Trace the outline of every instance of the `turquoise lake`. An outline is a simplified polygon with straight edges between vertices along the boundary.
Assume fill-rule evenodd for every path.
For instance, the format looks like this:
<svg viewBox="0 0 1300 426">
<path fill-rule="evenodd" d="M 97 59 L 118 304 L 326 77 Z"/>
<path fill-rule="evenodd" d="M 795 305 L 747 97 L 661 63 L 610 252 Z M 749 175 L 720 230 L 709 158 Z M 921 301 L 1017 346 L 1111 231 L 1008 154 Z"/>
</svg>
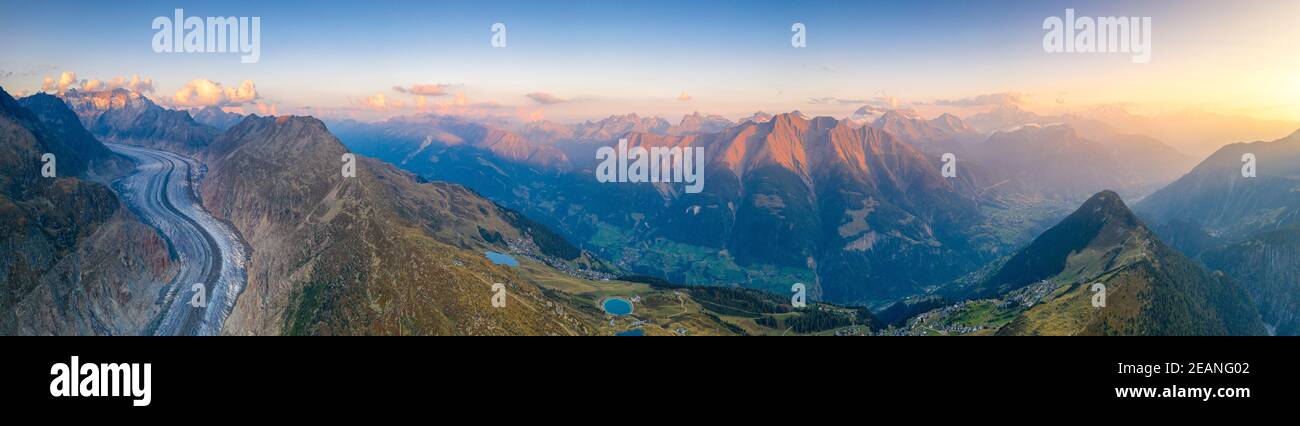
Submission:
<svg viewBox="0 0 1300 426">
<path fill-rule="evenodd" d="M 488 251 L 484 254 L 493 264 L 504 265 L 514 267 L 519 265 L 518 261 L 512 257 L 508 255 L 492 251 Z"/>
<path fill-rule="evenodd" d="M 617 316 L 629 315 L 633 310 L 633 306 L 631 302 L 622 298 L 612 297 L 614 298 L 609 298 L 604 301 L 602 307 L 607 313 Z"/>
</svg>

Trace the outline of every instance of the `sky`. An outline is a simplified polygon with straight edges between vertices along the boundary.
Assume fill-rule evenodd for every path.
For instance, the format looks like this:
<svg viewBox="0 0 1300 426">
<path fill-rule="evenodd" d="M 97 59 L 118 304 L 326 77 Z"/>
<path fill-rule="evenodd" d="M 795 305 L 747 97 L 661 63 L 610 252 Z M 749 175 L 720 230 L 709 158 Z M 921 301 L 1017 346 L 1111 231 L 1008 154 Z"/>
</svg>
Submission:
<svg viewBox="0 0 1300 426">
<path fill-rule="evenodd" d="M 1043 114 L 1117 104 L 1134 112 L 1151 114 L 1192 108 L 1270 120 L 1300 121 L 1300 2 L 1292 1 L 851 1 L 598 1 L 338 2 L 256 1 L 81 2 L 5 0 L 0 18 L 0 86 L 13 93 L 60 90 L 56 83 L 67 71 L 66 86 L 125 84 L 138 75 L 137 86 L 162 103 L 175 107 L 219 106 L 242 111 L 375 119 L 421 112 L 498 115 L 534 120 L 576 121 L 632 112 L 670 117 L 697 111 L 738 118 L 759 111 L 845 116 L 864 104 L 913 107 L 928 115 L 950 110 L 968 113 L 1008 102 Z M 1079 15 L 1152 17 L 1151 62 L 1135 65 L 1129 53 L 1045 53 L 1043 19 L 1064 16 L 1067 6 Z M 246 65 L 233 53 L 154 53 L 154 17 L 171 16 L 178 7 L 188 16 L 261 17 L 261 59 Z M 498 22 L 506 26 L 506 47 L 493 48 L 491 27 Z M 806 47 L 791 47 L 793 22 L 806 26 Z"/>
</svg>

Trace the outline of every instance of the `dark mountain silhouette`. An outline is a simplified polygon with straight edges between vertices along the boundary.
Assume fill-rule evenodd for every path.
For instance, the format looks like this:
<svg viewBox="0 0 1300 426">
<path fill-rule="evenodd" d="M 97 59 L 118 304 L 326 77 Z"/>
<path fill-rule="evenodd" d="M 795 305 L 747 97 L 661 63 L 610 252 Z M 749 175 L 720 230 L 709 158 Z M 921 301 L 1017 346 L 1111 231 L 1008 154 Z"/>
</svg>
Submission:
<svg viewBox="0 0 1300 426">
<path fill-rule="evenodd" d="M 0 334 L 136 334 L 158 309 L 152 303 L 169 272 L 168 252 L 160 237 L 123 207 L 111 188 L 101 181 L 110 179 L 130 166 L 88 134 L 62 100 L 41 93 L 18 101 L 0 88 L 0 229 Z M 55 153 L 57 177 L 49 178 L 41 176 L 41 155 Z"/>
</svg>

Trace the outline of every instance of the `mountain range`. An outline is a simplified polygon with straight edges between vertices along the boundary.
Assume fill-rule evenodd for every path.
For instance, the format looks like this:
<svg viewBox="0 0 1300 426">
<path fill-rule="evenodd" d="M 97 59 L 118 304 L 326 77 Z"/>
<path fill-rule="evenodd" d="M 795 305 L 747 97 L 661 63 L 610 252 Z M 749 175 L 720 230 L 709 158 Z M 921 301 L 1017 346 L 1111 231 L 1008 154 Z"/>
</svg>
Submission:
<svg viewBox="0 0 1300 426">
<path fill-rule="evenodd" d="M 207 255 L 238 263 L 244 282 L 230 288 L 229 313 L 209 318 L 221 334 L 695 334 L 865 333 L 1054 334 L 1296 334 L 1296 254 L 1300 252 L 1293 202 L 1300 133 L 1279 141 L 1228 145 L 1184 176 L 1177 171 L 1187 159 L 1151 137 L 1121 134 L 1101 122 L 1073 116 L 1059 122 L 1007 107 L 965 120 L 949 114 L 925 120 L 912 110 L 865 108 L 845 120 L 790 112 L 731 120 L 696 112 L 677 122 L 631 114 L 574 124 L 539 122 L 513 124 L 442 115 L 396 117 L 379 123 L 325 122 L 309 117 L 241 115 L 211 108 L 190 112 L 165 108 L 139 93 L 120 90 L 0 98 L 0 210 L 7 228 L 0 260 L 0 334 L 148 334 L 169 328 L 172 302 L 186 291 L 176 282 Z M 594 180 L 595 151 L 621 140 L 633 147 L 704 148 L 703 192 L 689 194 L 681 183 L 607 184 Z M 195 251 L 143 199 L 183 200 L 186 190 L 196 199 L 176 212 L 227 227 L 241 250 Z M 139 185 L 143 154 L 176 159 L 182 174 L 159 185 Z M 635 318 L 606 314 L 600 308 L 610 296 L 639 300 Z M 805 284 L 813 307 L 796 309 L 786 302 L 792 283 Z M 1249 152 L 1259 159 L 1259 178 L 1240 178 L 1241 156 Z M 40 177 L 44 152 L 58 158 L 58 177 Z M 1106 308 L 1095 308 L 1095 283 L 1105 286 Z M 1025 121 L 987 134 L 979 130 L 999 121 Z M 958 157 L 956 176 L 944 176 L 948 152 Z M 500 265 L 488 252 L 505 253 L 523 261 Z M 499 290 L 505 293 L 505 307 L 492 306 Z M 882 308 L 881 314 L 890 328 L 864 307 Z M 1141 199 L 1135 215 L 1124 199 Z"/>
<path fill-rule="evenodd" d="M 218 133 L 218 129 L 196 122 L 187 112 L 163 108 L 139 93 L 120 88 L 109 91 L 86 91 L 70 90 L 61 97 L 78 116 L 87 130 L 107 141 L 134 144 L 149 147 L 171 149 L 188 154 L 197 152 L 207 145 Z"/>
<path fill-rule="evenodd" d="M 1225 271 L 1243 283 L 1257 303 L 1266 323 L 1280 334 L 1294 335 L 1300 332 L 1296 313 L 1300 311 L 1300 282 L 1295 279 L 1300 270 L 1294 255 L 1300 248 L 1295 228 L 1300 227 L 1300 146 L 1300 130 L 1280 140 L 1230 144 L 1221 148 L 1185 176 L 1150 196 L 1136 206 L 1138 212 L 1159 225 L 1155 229 L 1189 255 L 1211 267 Z M 1256 162 L 1256 177 L 1243 177 L 1244 157 L 1253 154 Z"/>
<path fill-rule="evenodd" d="M 341 138 L 352 150 L 390 162 L 429 179 L 462 183 L 490 198 L 535 217 L 581 245 L 626 268 L 691 284 L 729 282 L 767 289 L 787 288 L 792 282 L 808 282 L 816 296 L 839 302 L 887 299 L 963 274 L 1031 236 L 1044 218 L 1011 218 L 1006 211 L 1026 205 L 1047 206 L 1053 203 L 1030 195 L 1012 197 L 1018 184 L 996 181 L 974 164 L 954 178 L 941 178 L 942 158 L 917 149 L 883 130 L 827 117 L 810 118 L 788 112 L 764 121 L 745 120 L 720 132 L 677 135 L 665 131 L 629 131 L 615 135 L 633 147 L 704 147 L 707 157 L 702 194 L 686 194 L 675 185 L 604 185 L 591 178 L 596 148 L 614 145 L 614 140 L 577 140 L 547 143 L 523 139 L 527 152 L 563 151 L 549 156 L 559 161 L 548 165 L 485 148 L 484 131 L 465 132 L 463 118 L 426 119 L 421 127 L 389 122 L 363 127 L 344 122 L 337 126 Z M 647 119 L 615 116 L 609 119 L 623 124 L 581 124 L 579 128 L 626 129 Z M 922 270 L 908 265 L 927 264 Z"/>
<path fill-rule="evenodd" d="M 185 300 L 189 285 L 173 279 L 225 252 L 186 251 L 192 242 L 175 240 L 177 223 L 159 221 L 158 205 L 136 205 L 142 199 L 182 202 L 175 191 L 193 191 L 199 199 L 177 212 L 198 210 L 228 225 L 249 256 L 235 258 L 247 272 L 246 285 L 231 286 L 231 311 L 215 325 L 222 334 L 700 334 L 869 333 L 875 322 L 868 310 L 812 303 L 807 311 L 796 311 L 779 297 L 737 288 L 698 290 L 635 277 L 616 282 L 618 269 L 573 246 L 541 224 L 487 200 L 459 185 L 428 181 L 379 161 L 356 156 L 356 176 L 340 173 L 349 153 L 321 122 L 309 117 L 242 116 L 238 123 L 197 145 L 192 141 L 127 135 L 175 135 L 215 128 L 193 122 L 185 111 L 147 112 L 157 105 L 134 97 L 134 108 L 112 103 L 82 104 L 80 118 L 63 99 L 43 94 L 16 101 L 0 89 L 2 138 L 0 212 L 6 216 L 5 253 L 0 262 L 5 279 L 0 295 L 0 334 L 152 334 L 169 319 L 173 299 Z M 183 180 L 168 180 L 174 172 L 142 174 L 141 167 L 161 167 L 145 157 L 177 158 L 173 164 L 194 163 Z M 41 152 L 70 153 L 60 171 L 77 175 L 39 178 Z M 604 313 L 599 307 L 610 296 L 638 300 L 638 313 L 620 317 Z M 483 253 L 496 251 L 515 257 L 517 266 L 498 264 Z M 125 127 L 100 126 L 100 135 L 91 135 L 81 123 L 131 123 Z M 103 93 L 74 95 L 77 100 L 114 98 Z M 139 185 L 140 176 L 161 179 L 159 185 Z M 126 143 L 110 149 L 99 137 Z M 215 301 L 226 295 L 208 294 Z"/>
</svg>

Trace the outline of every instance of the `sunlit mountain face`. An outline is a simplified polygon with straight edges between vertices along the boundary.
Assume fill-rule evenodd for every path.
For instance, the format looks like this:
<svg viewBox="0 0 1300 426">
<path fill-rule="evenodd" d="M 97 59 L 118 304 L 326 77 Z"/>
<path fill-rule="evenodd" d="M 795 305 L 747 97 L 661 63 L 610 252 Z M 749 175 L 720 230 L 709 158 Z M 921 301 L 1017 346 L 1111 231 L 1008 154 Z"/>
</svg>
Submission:
<svg viewBox="0 0 1300 426">
<path fill-rule="evenodd" d="M 1100 2 L 1067 10 L 1054 4 L 731 4 L 607 2 L 555 6 L 510 2 L 358 5 L 242 4 L 217 11 L 146 4 L 6 4 L 0 22 L 0 219 L 0 334 L 165 335 L 393 334 L 624 335 L 846 334 L 851 335 L 1300 335 L 1300 238 L 1300 57 L 1292 54 L 1297 4 L 1259 2 L 1226 8 L 1185 4 Z M 1126 16 L 1128 37 L 1102 39 L 1067 18 Z M 192 31 L 183 16 L 237 31 Z M 103 18 L 90 26 L 67 10 Z"/>
</svg>

